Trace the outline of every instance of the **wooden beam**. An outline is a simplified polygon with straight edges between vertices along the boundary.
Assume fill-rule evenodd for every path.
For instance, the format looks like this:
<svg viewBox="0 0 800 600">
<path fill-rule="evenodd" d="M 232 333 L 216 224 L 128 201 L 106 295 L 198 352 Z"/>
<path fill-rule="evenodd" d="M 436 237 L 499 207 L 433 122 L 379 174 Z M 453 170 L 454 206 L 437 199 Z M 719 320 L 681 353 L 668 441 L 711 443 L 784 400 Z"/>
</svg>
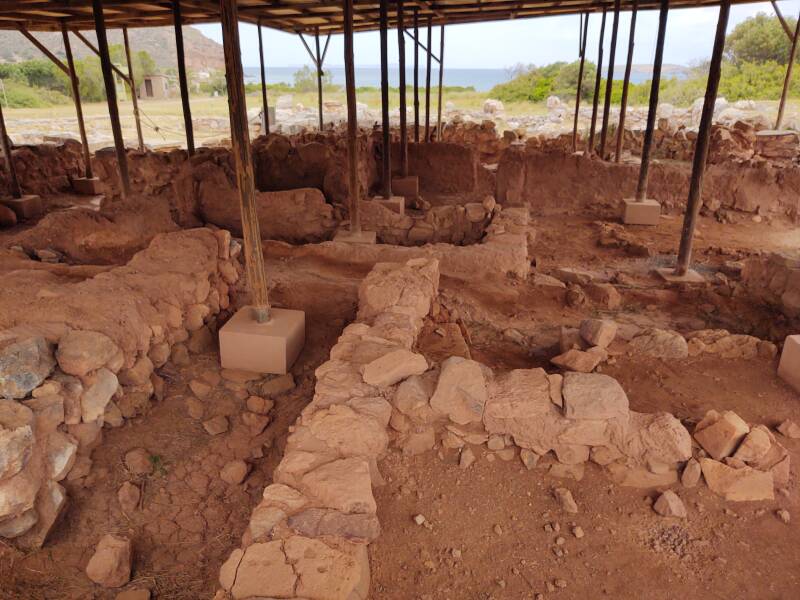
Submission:
<svg viewBox="0 0 800 600">
<path fill-rule="evenodd" d="M 630 79 L 635 41 L 635 32 L 638 8 L 638 0 L 634 0 L 630 23 L 629 34 L 628 49 L 626 61 L 626 66 L 623 83 L 620 113 L 617 130 L 617 135 L 615 153 L 615 162 L 620 163 L 623 150 L 624 132 Z"/>
<path fill-rule="evenodd" d="M 10 189 L 12 197 L 16 199 L 21 198 L 22 194 L 12 154 L 11 144 L 7 132 L 2 107 L 2 102 L 0 102 L 0 147 L 2 147 L 3 154 L 10 181 Z"/>
<path fill-rule="evenodd" d="M 181 13 L 181 0 L 172 0 L 173 15 L 179 83 L 181 96 L 182 106 L 188 153 L 191 157 L 195 152 L 192 117 L 189 96 L 182 30 L 183 21 Z"/>
<path fill-rule="evenodd" d="M 404 5 L 403 0 L 397 0 L 397 16 L 398 26 L 397 30 L 399 69 L 399 90 L 400 134 L 400 174 L 404 177 L 408 175 L 408 143 L 407 120 L 406 85 L 405 59 L 406 57 L 405 40 L 404 19 Z"/>
<path fill-rule="evenodd" d="M 323 85 L 322 78 L 323 74 L 322 67 L 322 58 L 320 46 L 319 31 L 315 31 L 316 61 L 315 59 L 316 66 L 317 81 L 318 93 L 318 105 L 319 127 L 319 131 L 323 131 Z"/>
<path fill-rule="evenodd" d="M 654 61 L 647 120 L 641 155 L 640 168 L 635 199 L 640 202 L 646 199 L 649 176 L 650 156 L 657 112 L 665 38 L 669 6 L 669 0 L 661 0 Z"/>
<path fill-rule="evenodd" d="M 97 51 L 100 57 L 101 67 L 105 87 L 106 95 L 121 183 L 121 193 L 123 198 L 127 198 L 130 194 L 130 182 L 126 150 L 122 134 L 116 92 L 116 84 L 113 78 L 112 65 L 109 53 L 108 43 L 103 11 L 103 5 L 102 0 L 92 0 L 96 34 L 98 42 Z"/>
<path fill-rule="evenodd" d="M 381 182 L 382 196 L 386 199 L 391 198 L 391 138 L 389 112 L 388 52 L 388 0 L 380 0 L 380 47 L 381 97 L 382 135 L 382 147 L 381 157 L 382 161 Z"/>
<path fill-rule="evenodd" d="M 605 159 L 606 155 L 605 151 L 610 113 L 616 48 L 619 22 L 620 0 L 614 0 L 614 14 L 608 66 L 608 74 L 607 76 L 600 141 L 600 149 L 599 154 L 601 159 Z"/>
<path fill-rule="evenodd" d="M 255 196 L 254 172 L 250 144 L 239 35 L 236 0 L 220 0 L 220 10 L 230 121 L 232 152 L 235 166 L 237 188 L 239 193 L 247 281 L 250 288 L 255 319 L 259 322 L 268 322 L 270 309 L 259 222 Z"/>
<path fill-rule="evenodd" d="M 360 209 L 360 193 L 357 174 L 358 159 L 357 148 L 357 115 L 354 64 L 353 33 L 353 0 L 343 0 L 345 17 L 344 22 L 344 54 L 346 86 L 347 121 L 348 187 L 348 192 L 350 203 L 350 233 L 355 234 L 361 234 Z"/>
<path fill-rule="evenodd" d="M 415 43 L 414 48 L 414 63 L 413 86 L 414 129 L 414 143 L 419 144 L 420 114 L 419 89 L 419 45 Z M 417 39 L 419 34 L 418 19 L 418 8 L 414 7 L 413 22 L 414 38 Z"/>
<path fill-rule="evenodd" d="M 85 166 L 84 171 L 85 176 L 88 180 L 93 177 L 93 173 L 91 161 L 91 155 L 87 138 L 80 94 L 79 81 L 75 69 L 69 34 L 66 23 L 62 21 L 62 36 L 65 49 L 73 99 L 75 106 Z"/>
<path fill-rule="evenodd" d="M 122 27 L 124 48 L 126 56 L 128 75 L 129 76 L 128 83 L 131 94 L 132 104 L 137 135 L 139 150 L 142 151 L 145 149 L 139 111 L 137 94 L 131 56 L 127 27 Z"/>
<path fill-rule="evenodd" d="M 604 6 L 603 10 L 599 38 L 598 57 L 598 61 L 596 69 L 596 77 L 593 100 L 593 105 L 589 138 L 587 150 L 589 155 L 593 155 L 595 151 L 595 138 L 598 107 L 602 74 L 603 56 L 603 46 L 606 17 L 606 10 Z"/>
<path fill-rule="evenodd" d="M 785 77 L 777 115 L 775 129 L 780 131 L 782 124 L 786 101 L 788 96 L 794 63 L 796 59 L 798 40 L 800 33 L 800 16 L 799 14 L 794 33 L 792 39 L 792 43 L 789 55 Z"/>
<path fill-rule="evenodd" d="M 776 1 L 777 0 L 770 0 L 775 12 L 778 19 L 785 33 L 791 42 L 793 39 L 793 35 L 792 31 L 784 17 Z"/>
<path fill-rule="evenodd" d="M 719 85 L 726 33 L 730 10 L 730 0 L 722 0 L 720 7 L 715 38 L 709 70 L 707 86 L 698 134 L 696 139 L 689 193 L 675 272 L 675 276 L 683 276 L 687 273 L 691 260 L 694 232 L 702 201 L 701 197 L 704 175 L 707 161 L 714 109 Z"/>
<path fill-rule="evenodd" d="M 102 60 L 100 49 L 96 47 L 79 31 L 75 29 L 71 29 L 71 32 L 91 51 Z M 116 74 L 127 84 L 129 83 L 129 79 L 126 73 L 121 70 L 112 63 L 111 62 L 110 69 Z"/>
<path fill-rule="evenodd" d="M 572 144 L 573 152 L 577 152 L 577 144 L 578 126 L 580 105 L 582 89 L 582 85 L 585 63 L 589 18 L 589 13 L 585 13 L 581 15 L 581 22 L 579 22 L 579 54 L 580 58 L 574 118 Z"/>
<path fill-rule="evenodd" d="M 427 53 L 426 72 L 425 106 L 425 120 L 424 139 L 425 143 L 430 143 L 430 101 L 431 69 L 432 65 L 431 62 L 432 30 L 432 25 L 431 18 L 428 16 L 427 29 L 427 45 L 428 49 Z"/>
<path fill-rule="evenodd" d="M 410 37 L 424 52 L 429 52 L 429 48 L 427 46 L 417 39 L 416 35 L 406 31 L 406 35 Z M 440 62 L 440 58 L 431 52 L 430 52 L 432 59 L 438 63 Z"/>
<path fill-rule="evenodd" d="M 62 71 L 68 76 L 70 75 L 70 71 L 68 67 L 42 44 L 23 26 L 19 25 L 18 29 L 23 36 L 24 36 L 52 62 Z"/>
<path fill-rule="evenodd" d="M 444 36 L 445 26 L 441 24 L 440 29 L 440 46 L 439 77 L 438 98 L 437 131 L 437 140 L 441 142 L 442 136 L 442 112 L 443 90 L 443 77 L 444 67 L 443 62 L 445 38 Z"/>
<path fill-rule="evenodd" d="M 263 47 L 262 30 L 261 20 L 260 18 L 257 26 L 258 34 L 260 66 L 261 83 L 262 107 L 264 117 L 264 134 L 269 135 L 270 130 L 266 78 L 265 71 L 265 60 Z"/>
</svg>

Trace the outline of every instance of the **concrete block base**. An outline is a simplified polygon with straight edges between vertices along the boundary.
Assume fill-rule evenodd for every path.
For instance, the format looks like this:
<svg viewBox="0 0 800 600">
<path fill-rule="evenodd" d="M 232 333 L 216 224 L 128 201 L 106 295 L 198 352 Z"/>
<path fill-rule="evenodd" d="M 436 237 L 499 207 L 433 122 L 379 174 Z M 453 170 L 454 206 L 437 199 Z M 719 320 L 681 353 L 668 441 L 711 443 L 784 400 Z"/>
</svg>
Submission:
<svg viewBox="0 0 800 600">
<path fill-rule="evenodd" d="M 353 233 L 347 228 L 341 228 L 335 235 L 333 239 L 334 242 L 339 242 L 355 244 L 376 244 L 376 232 L 372 231 L 362 231 L 357 233 Z"/>
<path fill-rule="evenodd" d="M 373 201 L 381 204 L 385 207 L 401 215 L 405 215 L 405 197 L 403 196 L 393 195 L 392 197 L 387 199 L 382 196 L 374 196 Z"/>
<path fill-rule="evenodd" d="M 692 269 L 688 269 L 685 275 L 676 275 L 674 269 L 675 268 L 660 268 L 655 271 L 666 281 L 670 283 L 690 283 L 701 284 L 706 282 L 702 275 Z"/>
<path fill-rule="evenodd" d="M 778 376 L 800 393 L 800 333 L 786 337 L 778 369 Z"/>
<path fill-rule="evenodd" d="M 410 175 L 406 176 L 392 177 L 392 193 L 398 196 L 407 197 L 415 200 L 419 195 L 419 176 Z"/>
<path fill-rule="evenodd" d="M 39 217 L 43 212 L 43 205 L 41 199 L 38 195 L 24 195 L 20 198 L 6 198 L 0 199 L 0 203 L 11 209 L 16 215 L 19 220 L 24 220 Z"/>
<path fill-rule="evenodd" d="M 82 195 L 97 195 L 101 193 L 100 186 L 100 181 L 98 177 L 88 178 L 77 178 L 73 180 L 72 185 L 73 188 L 76 193 Z"/>
<path fill-rule="evenodd" d="M 245 305 L 219 330 L 219 339 L 221 363 L 223 368 L 249 371 L 259 373 L 284 374 L 289 371 L 302 350 L 305 339 L 305 315 L 303 311 L 275 308 L 270 308 L 270 320 L 261 324 L 255 320 L 253 308 Z"/>
<path fill-rule="evenodd" d="M 637 201 L 634 199 L 624 199 L 624 206 L 623 223 L 635 225 L 658 225 L 661 212 L 661 206 L 659 202 L 651 199 L 646 199 L 642 201 Z"/>
</svg>

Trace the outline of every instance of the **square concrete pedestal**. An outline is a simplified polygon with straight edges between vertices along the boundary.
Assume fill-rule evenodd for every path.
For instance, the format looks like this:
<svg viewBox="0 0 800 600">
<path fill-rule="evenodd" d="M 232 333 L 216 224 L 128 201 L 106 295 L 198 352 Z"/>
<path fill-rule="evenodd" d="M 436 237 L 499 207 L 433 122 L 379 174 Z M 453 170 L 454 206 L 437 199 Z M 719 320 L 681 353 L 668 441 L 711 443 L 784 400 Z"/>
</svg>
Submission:
<svg viewBox="0 0 800 600">
<path fill-rule="evenodd" d="M 693 269 L 688 269 L 684 275 L 675 275 L 675 268 L 669 267 L 671 268 L 660 268 L 656 269 L 656 273 L 662 277 L 666 281 L 670 283 L 692 283 L 701 284 L 706 282 L 702 275 Z"/>
<path fill-rule="evenodd" d="M 275 308 L 270 308 L 270 320 L 261 324 L 255 320 L 253 308 L 245 305 L 219 330 L 219 339 L 221 363 L 223 368 L 249 371 L 259 373 L 284 374 L 288 372 L 302 350 L 305 339 L 305 315 L 303 311 Z"/>
<path fill-rule="evenodd" d="M 786 337 L 778 369 L 778 376 L 800 393 L 800 333 Z"/>
<path fill-rule="evenodd" d="M 398 196 L 407 197 L 415 199 L 419 196 L 419 180 L 418 176 L 408 175 L 409 176 L 395 177 L 392 178 L 392 193 Z"/>
<path fill-rule="evenodd" d="M 634 199 L 624 199 L 624 206 L 623 223 L 635 225 L 658 225 L 661 212 L 661 206 L 659 202 L 651 199 L 646 199 L 642 201 L 637 201 Z"/>
<path fill-rule="evenodd" d="M 76 193 L 82 195 L 96 195 L 100 194 L 100 180 L 96 177 L 91 178 L 77 178 L 73 180 L 72 185 L 73 188 Z"/>
<path fill-rule="evenodd" d="M 392 197 L 387 199 L 382 196 L 374 196 L 373 201 L 381 204 L 388 209 L 401 215 L 401 216 L 405 214 L 405 197 L 394 195 Z"/>
<path fill-rule="evenodd" d="M 16 215 L 19 220 L 24 220 L 34 218 L 40 216 L 43 211 L 43 207 L 41 199 L 38 195 L 24 195 L 20 198 L 6 198 L 0 199 L 0 203 L 11 209 Z"/>
<path fill-rule="evenodd" d="M 352 233 L 347 227 L 342 229 L 338 230 L 333 239 L 334 242 L 339 242 L 355 244 L 367 244 L 372 245 L 376 244 L 376 232 L 372 231 L 363 231 L 356 233 Z"/>
</svg>

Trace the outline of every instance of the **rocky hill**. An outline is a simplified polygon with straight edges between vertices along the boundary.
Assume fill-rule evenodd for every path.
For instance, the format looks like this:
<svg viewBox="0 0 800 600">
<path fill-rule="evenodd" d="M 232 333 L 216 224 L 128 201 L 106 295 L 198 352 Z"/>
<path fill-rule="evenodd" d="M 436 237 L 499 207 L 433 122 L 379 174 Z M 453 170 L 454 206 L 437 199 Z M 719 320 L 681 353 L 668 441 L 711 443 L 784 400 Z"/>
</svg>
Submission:
<svg viewBox="0 0 800 600">
<path fill-rule="evenodd" d="M 160 69 L 176 68 L 176 50 L 174 32 L 171 27 L 129 29 L 129 37 L 132 51 L 145 50 L 150 54 Z M 221 45 L 205 36 L 196 28 L 189 26 L 183 28 L 187 67 L 192 70 L 224 69 L 223 49 Z M 39 51 L 17 31 L 0 31 L 0 62 L 15 62 L 44 57 Z M 49 49 L 61 58 L 65 57 L 61 34 L 52 32 L 36 32 L 35 36 Z M 93 53 L 79 40 L 72 37 L 72 48 L 76 58 L 85 58 Z M 110 44 L 122 44 L 122 31 L 117 29 L 108 31 Z M 84 34 L 92 43 L 96 43 L 96 37 L 93 31 L 88 31 Z"/>
</svg>

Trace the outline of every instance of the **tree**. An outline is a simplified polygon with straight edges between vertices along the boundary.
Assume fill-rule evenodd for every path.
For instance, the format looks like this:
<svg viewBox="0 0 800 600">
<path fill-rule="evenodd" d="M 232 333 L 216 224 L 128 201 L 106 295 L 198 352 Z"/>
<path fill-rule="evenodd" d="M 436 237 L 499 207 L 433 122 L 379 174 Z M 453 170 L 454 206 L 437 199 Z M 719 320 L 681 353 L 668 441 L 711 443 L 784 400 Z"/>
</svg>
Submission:
<svg viewBox="0 0 800 600">
<path fill-rule="evenodd" d="M 729 60 L 736 64 L 751 62 L 760 64 L 773 61 L 783 65 L 787 63 L 791 45 L 790 41 L 777 17 L 770 17 L 763 13 L 759 13 L 754 17 L 749 18 L 736 26 L 726 39 L 726 54 Z M 792 31 L 795 29 L 796 19 L 788 18 L 787 22 Z"/>
<path fill-rule="evenodd" d="M 317 90 L 317 77 L 316 70 L 306 65 L 294 72 L 294 88 L 296 92 L 308 92 Z M 323 71 L 322 80 L 323 88 L 327 88 L 332 85 L 332 73 L 329 71 Z"/>
</svg>

